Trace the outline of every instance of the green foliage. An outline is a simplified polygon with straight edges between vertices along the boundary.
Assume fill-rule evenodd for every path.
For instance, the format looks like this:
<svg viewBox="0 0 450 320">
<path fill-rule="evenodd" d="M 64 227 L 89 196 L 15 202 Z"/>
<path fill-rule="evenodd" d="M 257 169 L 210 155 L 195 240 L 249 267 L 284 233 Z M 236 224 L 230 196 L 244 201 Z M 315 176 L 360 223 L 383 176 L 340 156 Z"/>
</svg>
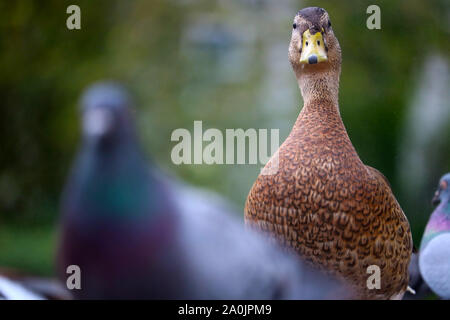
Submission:
<svg viewBox="0 0 450 320">
<path fill-rule="evenodd" d="M 1 245 L 0 266 L 4 267 L 15 268 L 18 270 L 29 272 L 30 274 L 44 276 L 49 276 L 53 274 L 54 266 L 54 260 L 56 241 L 55 229 L 51 226 L 26 227 L 15 225 L 10 225 L 6 227 L 0 227 L 0 241 Z"/>
</svg>

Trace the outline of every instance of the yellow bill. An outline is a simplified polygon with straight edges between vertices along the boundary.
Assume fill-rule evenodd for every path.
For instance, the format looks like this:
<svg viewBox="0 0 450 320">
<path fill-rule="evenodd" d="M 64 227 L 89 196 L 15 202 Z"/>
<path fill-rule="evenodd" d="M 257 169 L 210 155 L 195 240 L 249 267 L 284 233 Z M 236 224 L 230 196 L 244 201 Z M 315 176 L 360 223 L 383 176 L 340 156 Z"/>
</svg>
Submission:
<svg viewBox="0 0 450 320">
<path fill-rule="evenodd" d="M 322 62 L 329 60 L 328 59 L 323 38 L 321 33 L 318 32 L 312 36 L 309 30 L 306 30 L 303 34 L 302 53 L 301 51 L 300 63 L 309 64 L 314 64 Z"/>
</svg>

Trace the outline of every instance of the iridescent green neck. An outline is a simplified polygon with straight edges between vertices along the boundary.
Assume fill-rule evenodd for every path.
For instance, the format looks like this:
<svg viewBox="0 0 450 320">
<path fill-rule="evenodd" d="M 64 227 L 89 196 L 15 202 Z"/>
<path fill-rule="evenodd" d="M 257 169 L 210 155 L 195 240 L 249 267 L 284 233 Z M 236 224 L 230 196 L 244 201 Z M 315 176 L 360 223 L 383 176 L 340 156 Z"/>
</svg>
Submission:
<svg viewBox="0 0 450 320">
<path fill-rule="evenodd" d="M 423 250 L 430 241 L 437 236 L 444 233 L 450 233 L 450 206 L 449 199 L 443 199 L 440 204 L 436 209 L 431 216 L 424 233 L 421 244 L 421 250 Z"/>
<path fill-rule="evenodd" d="M 118 143 L 109 150 L 103 150 L 90 146 L 83 150 L 79 160 L 75 179 L 76 189 L 80 190 L 79 199 L 82 206 L 90 209 L 80 210 L 76 215 L 84 215 L 87 220 L 108 218 L 110 220 L 130 221 L 144 217 L 155 210 L 148 210 L 148 207 L 158 203 L 159 186 L 151 174 L 135 143 Z"/>
</svg>

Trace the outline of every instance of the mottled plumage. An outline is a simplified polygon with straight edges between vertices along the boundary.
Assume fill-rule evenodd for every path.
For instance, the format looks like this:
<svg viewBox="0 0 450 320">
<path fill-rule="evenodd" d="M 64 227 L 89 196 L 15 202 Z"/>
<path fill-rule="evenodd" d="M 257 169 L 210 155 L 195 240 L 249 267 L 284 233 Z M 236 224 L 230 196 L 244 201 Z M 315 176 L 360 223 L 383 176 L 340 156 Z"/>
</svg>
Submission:
<svg viewBox="0 0 450 320">
<path fill-rule="evenodd" d="M 115 86 L 100 84 L 88 90 L 83 99 L 83 144 L 65 191 L 62 206 L 62 238 L 59 254 L 60 274 L 63 280 L 67 277 L 65 271 L 68 266 L 74 264 L 81 267 L 81 290 L 72 291 L 77 298 L 200 299 L 288 299 L 345 297 L 345 288 L 321 274 L 306 267 L 295 257 L 284 253 L 275 246 L 269 245 L 264 237 L 252 232 L 247 232 L 236 217 L 232 217 L 226 204 L 213 194 L 189 187 L 157 171 L 153 166 L 149 169 L 139 150 L 128 108 L 130 103 L 125 93 Z"/>
<path fill-rule="evenodd" d="M 437 205 L 428 222 L 422 239 L 419 260 L 419 265 L 422 276 L 427 284 L 435 293 L 444 298 L 450 299 L 450 173 L 443 176 L 440 181 L 438 189 L 432 202 Z"/>
<path fill-rule="evenodd" d="M 338 94 L 341 59 L 341 50 L 334 34 L 326 11 L 320 8 L 308 8 L 300 11 L 295 18 L 289 52 L 289 58 L 295 72 L 304 101 L 304 105 L 289 136 L 269 162 L 250 190 L 245 207 L 245 220 L 248 225 L 264 231 L 285 246 L 293 249 L 313 264 L 349 281 L 353 284 L 359 298 L 399 298 L 408 286 L 408 266 L 412 250 L 412 239 L 408 221 L 394 196 L 387 180 L 379 171 L 362 163 L 349 138 L 339 112 Z M 312 44 L 302 38 L 316 34 L 317 48 L 308 52 L 320 54 L 322 47 L 327 54 L 327 60 L 319 63 L 314 59 L 305 64 L 300 62 L 304 46 Z M 368 265 L 378 265 L 381 269 L 381 288 L 369 290 L 366 285 Z"/>
</svg>

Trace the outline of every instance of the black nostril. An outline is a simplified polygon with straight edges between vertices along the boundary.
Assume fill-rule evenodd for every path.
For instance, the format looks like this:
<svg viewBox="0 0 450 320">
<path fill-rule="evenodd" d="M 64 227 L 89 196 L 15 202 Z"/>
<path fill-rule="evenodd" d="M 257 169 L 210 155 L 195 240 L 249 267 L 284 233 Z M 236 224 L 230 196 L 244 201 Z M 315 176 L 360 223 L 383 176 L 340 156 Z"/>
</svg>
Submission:
<svg viewBox="0 0 450 320">
<path fill-rule="evenodd" d="M 316 55 L 313 55 L 308 58 L 308 63 L 311 64 L 315 64 L 319 61 L 318 60 Z"/>
</svg>

